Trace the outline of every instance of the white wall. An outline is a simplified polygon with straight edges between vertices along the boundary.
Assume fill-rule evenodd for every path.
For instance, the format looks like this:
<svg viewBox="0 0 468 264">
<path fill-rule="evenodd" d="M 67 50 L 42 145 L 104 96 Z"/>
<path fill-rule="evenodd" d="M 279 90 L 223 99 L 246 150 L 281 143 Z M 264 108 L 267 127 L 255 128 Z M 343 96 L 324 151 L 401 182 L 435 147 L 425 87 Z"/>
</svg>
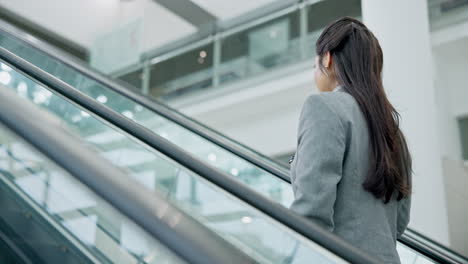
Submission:
<svg viewBox="0 0 468 264">
<path fill-rule="evenodd" d="M 313 61 L 309 61 L 282 69 L 276 70 L 253 79 L 241 81 L 221 89 L 214 89 L 210 92 L 204 91 L 199 96 L 195 95 L 185 100 L 173 101 L 169 103 L 184 113 L 258 151 L 270 156 L 292 152 L 296 149 L 297 128 L 300 111 L 307 95 L 317 92 L 314 84 L 312 70 Z M 222 94 L 217 93 L 219 90 Z"/>
<path fill-rule="evenodd" d="M 413 190 L 411 219 L 410 226 L 445 244 L 449 244 L 446 201 L 443 187 L 443 179 L 442 162 L 440 154 L 440 147 L 438 141 L 436 99 L 433 77 L 432 56 L 429 27 L 427 0 L 395 0 L 391 1 L 381 0 L 363 0 L 362 4 L 364 21 L 379 39 L 384 53 L 384 85 L 391 101 L 399 111 L 402 117 L 401 127 L 407 138 L 413 157 Z"/>
<path fill-rule="evenodd" d="M 468 255 L 468 229 L 466 226 L 466 221 L 468 218 L 468 212 L 467 208 L 468 200 L 468 194 L 466 191 L 468 187 L 468 167 L 462 162 L 458 160 L 444 159 L 445 190 L 446 190 L 448 202 L 448 214 L 450 237 L 451 246 L 457 251 L 466 256 Z"/>
<path fill-rule="evenodd" d="M 458 124 L 456 119 L 461 116 L 468 116 L 468 84 L 466 81 L 466 74 L 468 71 L 468 51 L 466 48 L 468 45 L 468 37 L 465 38 L 456 40 L 442 45 L 438 45 L 433 48 L 435 67 L 434 77 L 436 80 L 436 85 L 439 121 L 439 130 L 441 134 L 441 141 L 442 155 L 453 160 L 461 160 L 461 145 Z"/>
<path fill-rule="evenodd" d="M 468 186 L 468 167 L 461 160 L 461 150 L 460 133 L 456 118 L 462 116 L 468 116 L 468 84 L 466 81 L 466 75 L 468 72 L 468 37 L 453 40 L 443 44 L 437 43 L 433 50 L 435 66 L 435 73 L 438 109 L 439 129 L 441 137 L 441 146 L 444 163 L 444 176 L 448 210 L 448 219 L 450 235 L 450 243 L 453 248 L 464 254 L 468 254 L 468 242 L 466 238 L 468 234 L 468 229 L 466 226 L 468 197 L 465 190 Z"/>
<path fill-rule="evenodd" d="M 434 54 L 438 67 L 437 76 L 440 76 L 443 80 L 444 87 L 439 87 L 448 95 L 450 103 L 449 104 L 449 111 L 454 116 L 462 116 L 468 114 L 468 84 L 467 80 L 468 66 L 468 35 L 467 37 L 442 45 L 438 46 L 434 48 Z"/>
</svg>

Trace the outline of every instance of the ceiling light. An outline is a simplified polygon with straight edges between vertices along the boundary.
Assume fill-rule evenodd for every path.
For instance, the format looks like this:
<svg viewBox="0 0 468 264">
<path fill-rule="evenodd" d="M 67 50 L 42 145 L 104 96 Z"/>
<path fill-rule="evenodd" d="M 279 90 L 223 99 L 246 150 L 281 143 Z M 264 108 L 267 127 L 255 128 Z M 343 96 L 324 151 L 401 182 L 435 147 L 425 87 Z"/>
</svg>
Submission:
<svg viewBox="0 0 468 264">
<path fill-rule="evenodd" d="M 4 71 L 0 72 L 0 83 L 5 84 L 3 85 L 8 85 L 11 81 L 12 77 L 11 77 L 10 73 L 6 72 L 7 71 Z"/>
<path fill-rule="evenodd" d="M 47 90 L 42 89 L 34 92 L 33 97 L 34 97 L 33 102 L 37 104 L 41 104 L 46 103 L 51 96 L 52 94 L 51 92 Z"/>
<path fill-rule="evenodd" d="M 18 84 L 17 88 L 18 92 L 22 93 L 26 93 L 28 89 L 28 87 L 26 83 L 22 81 Z"/>
<path fill-rule="evenodd" d="M 108 101 L 107 97 L 103 95 L 99 95 L 97 98 L 97 102 L 98 101 L 102 103 L 106 103 Z"/>
<path fill-rule="evenodd" d="M 141 105 L 137 105 L 134 107 L 135 111 L 140 112 L 144 109 L 143 108 Z"/>
<path fill-rule="evenodd" d="M 162 132 L 161 131 L 160 136 L 167 139 L 168 138 L 168 134 L 164 132 Z"/>
<path fill-rule="evenodd" d="M 72 117 L 72 121 L 75 122 L 77 122 L 81 120 L 82 119 L 80 115 L 75 115 L 77 116 Z"/>
<path fill-rule="evenodd" d="M 235 176 L 238 176 L 239 172 L 240 171 L 236 168 L 232 168 L 230 171 L 231 174 Z"/>
<path fill-rule="evenodd" d="M 245 224 L 250 224 L 252 222 L 252 218 L 248 216 L 245 216 L 241 218 L 241 222 Z"/>
<path fill-rule="evenodd" d="M 24 98 L 27 98 L 28 96 L 28 87 L 26 83 L 22 81 L 18 84 L 17 88 L 18 92 L 18 95 Z"/>
<path fill-rule="evenodd" d="M 11 71 L 12 69 L 12 68 L 5 64 L 1 63 L 1 69 L 5 71 Z"/>
<path fill-rule="evenodd" d="M 125 111 L 123 111 L 122 114 L 128 118 L 133 119 L 134 116 L 132 112 L 127 110 Z"/>
<path fill-rule="evenodd" d="M 215 154 L 211 153 L 208 155 L 208 160 L 213 161 L 211 162 L 215 162 L 217 158 Z"/>
<path fill-rule="evenodd" d="M 82 112 L 80 113 L 82 117 L 88 118 L 89 116 L 90 118 L 90 114 L 84 111 L 80 111 Z"/>
<path fill-rule="evenodd" d="M 200 58 L 206 58 L 207 56 L 207 52 L 203 50 L 202 52 L 201 50 L 199 54 Z"/>
</svg>

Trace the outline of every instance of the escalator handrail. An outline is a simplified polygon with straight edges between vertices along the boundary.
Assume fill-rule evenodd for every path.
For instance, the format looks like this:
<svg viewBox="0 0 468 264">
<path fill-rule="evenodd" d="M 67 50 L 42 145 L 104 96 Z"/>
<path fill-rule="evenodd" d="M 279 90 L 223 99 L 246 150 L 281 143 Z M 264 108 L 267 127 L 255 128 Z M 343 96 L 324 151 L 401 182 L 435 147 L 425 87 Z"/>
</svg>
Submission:
<svg viewBox="0 0 468 264">
<path fill-rule="evenodd" d="M 244 159 L 288 183 L 291 183 L 287 168 L 268 157 L 224 135 L 185 115 L 165 104 L 147 97 L 125 83 L 110 78 L 97 72 L 81 61 L 75 58 L 63 51 L 23 31 L 0 19 L 0 30 L 3 31 L 25 43 L 72 68 L 78 72 L 104 85 L 110 89 L 126 97 L 185 128 L 197 134 L 219 146 Z M 399 239 L 400 242 L 420 252 L 427 252 L 428 248 L 434 249 L 438 248 L 436 255 L 439 262 L 456 264 L 461 263 L 468 263 L 468 258 L 446 247 L 435 241 L 426 239 L 417 232 L 408 227 L 407 230 L 419 237 L 418 240 L 422 240 L 430 244 L 436 245 L 436 247 L 419 243 L 405 234 Z M 453 255 L 464 262 L 454 261 L 448 255 Z"/>
<path fill-rule="evenodd" d="M 288 181 L 290 176 L 281 172 L 281 169 L 277 163 L 270 158 L 235 140 L 230 138 L 183 114 L 160 101 L 144 95 L 133 87 L 122 81 L 112 79 L 92 69 L 83 62 L 41 40 L 23 31 L 0 19 L 0 30 L 25 43 L 72 68 L 81 74 L 88 77 L 93 80 L 126 97 L 148 109 L 181 126 L 208 140 L 257 166 L 283 180 Z"/>
<path fill-rule="evenodd" d="M 416 231 L 412 230 L 407 230 L 399 241 L 408 247 L 420 252 L 439 263 L 458 264 L 468 264 L 468 258 L 453 250 L 439 243 Z"/>
<path fill-rule="evenodd" d="M 192 171 L 261 211 L 266 215 L 325 248 L 340 257 L 352 263 L 381 263 L 379 260 L 356 248 L 341 238 L 318 225 L 295 213 L 281 205 L 272 201 L 248 187 L 231 176 L 211 166 L 143 126 L 120 114 L 79 91 L 66 83 L 7 50 L 0 46 L 0 59 L 6 62 L 16 69 L 43 84 L 47 87 L 74 102 L 127 133 L 183 166 Z"/>
<path fill-rule="evenodd" d="M 87 148 L 76 138 L 64 130 L 56 123 L 30 103 L 20 98 L 4 85 L 0 85 L 0 122 L 62 168 L 66 170 L 78 180 L 156 238 L 182 258 L 191 263 L 255 263 L 253 259 L 249 257 L 214 233 L 172 205 L 161 195 L 145 188 L 133 180 L 124 172 L 96 153 Z"/>
</svg>

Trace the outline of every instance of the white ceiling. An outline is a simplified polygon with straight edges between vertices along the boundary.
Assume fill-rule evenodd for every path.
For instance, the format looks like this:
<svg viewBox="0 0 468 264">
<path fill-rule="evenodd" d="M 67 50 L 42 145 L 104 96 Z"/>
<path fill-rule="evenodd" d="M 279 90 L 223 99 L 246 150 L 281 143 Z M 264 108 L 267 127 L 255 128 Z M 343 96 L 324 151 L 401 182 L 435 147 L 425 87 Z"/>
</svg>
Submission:
<svg viewBox="0 0 468 264">
<path fill-rule="evenodd" d="M 78 1 L 66 0 L 44 0 L 40 1 L 28 0 L 0 0 L 0 4 L 11 11 L 35 23 L 52 31 L 85 47 L 89 47 L 95 35 L 108 29 L 115 20 L 118 13 L 118 1 L 114 0 L 82 0 Z"/>
<path fill-rule="evenodd" d="M 183 37 L 196 31 L 196 28 L 168 10 L 151 0 L 135 0 L 131 1 L 111 0 L 43 0 L 39 1 L 35 0 L 0 0 L 0 5 L 25 18 L 53 32 L 86 48 L 90 49 L 98 36 L 115 30 L 122 26 L 139 18 L 143 21 L 142 25 L 144 29 L 143 46 L 144 51 L 162 45 L 179 38 Z"/>
<path fill-rule="evenodd" d="M 142 25 L 143 29 L 142 52 L 150 50 L 196 32 L 195 27 L 173 13 L 152 0 L 78 0 L 0 0 L 0 5 L 25 18 L 69 40 L 86 48 L 90 49 L 98 36 L 117 30 L 121 26 L 134 21 L 140 17 L 143 21 Z M 271 0 L 191 0 L 195 3 L 222 20 L 227 20 L 275 1 Z"/>
<path fill-rule="evenodd" d="M 253 10 L 261 7 L 267 4 L 274 2 L 276 0 L 237 0 L 235 1 L 231 0 L 190 0 L 217 17 L 221 20 L 227 20 L 238 16 Z"/>
</svg>

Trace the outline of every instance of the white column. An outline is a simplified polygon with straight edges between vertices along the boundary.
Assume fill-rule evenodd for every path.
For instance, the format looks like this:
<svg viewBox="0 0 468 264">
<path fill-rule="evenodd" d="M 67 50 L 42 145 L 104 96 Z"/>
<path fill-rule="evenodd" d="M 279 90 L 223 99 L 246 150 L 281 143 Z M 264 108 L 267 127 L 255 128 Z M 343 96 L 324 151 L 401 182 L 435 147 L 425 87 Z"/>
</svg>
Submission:
<svg viewBox="0 0 468 264">
<path fill-rule="evenodd" d="M 438 141 L 436 106 L 435 99 L 435 92 L 432 70 L 433 65 L 428 16 L 427 0 L 362 0 L 363 20 L 379 39 L 384 53 L 384 85 L 390 99 L 402 116 L 402 127 L 407 137 L 413 157 L 414 174 L 413 179 L 413 201 L 410 226 L 415 229 L 439 241 L 448 245 L 449 239 L 447 221 L 447 209 L 443 183 L 442 163 Z"/>
</svg>

